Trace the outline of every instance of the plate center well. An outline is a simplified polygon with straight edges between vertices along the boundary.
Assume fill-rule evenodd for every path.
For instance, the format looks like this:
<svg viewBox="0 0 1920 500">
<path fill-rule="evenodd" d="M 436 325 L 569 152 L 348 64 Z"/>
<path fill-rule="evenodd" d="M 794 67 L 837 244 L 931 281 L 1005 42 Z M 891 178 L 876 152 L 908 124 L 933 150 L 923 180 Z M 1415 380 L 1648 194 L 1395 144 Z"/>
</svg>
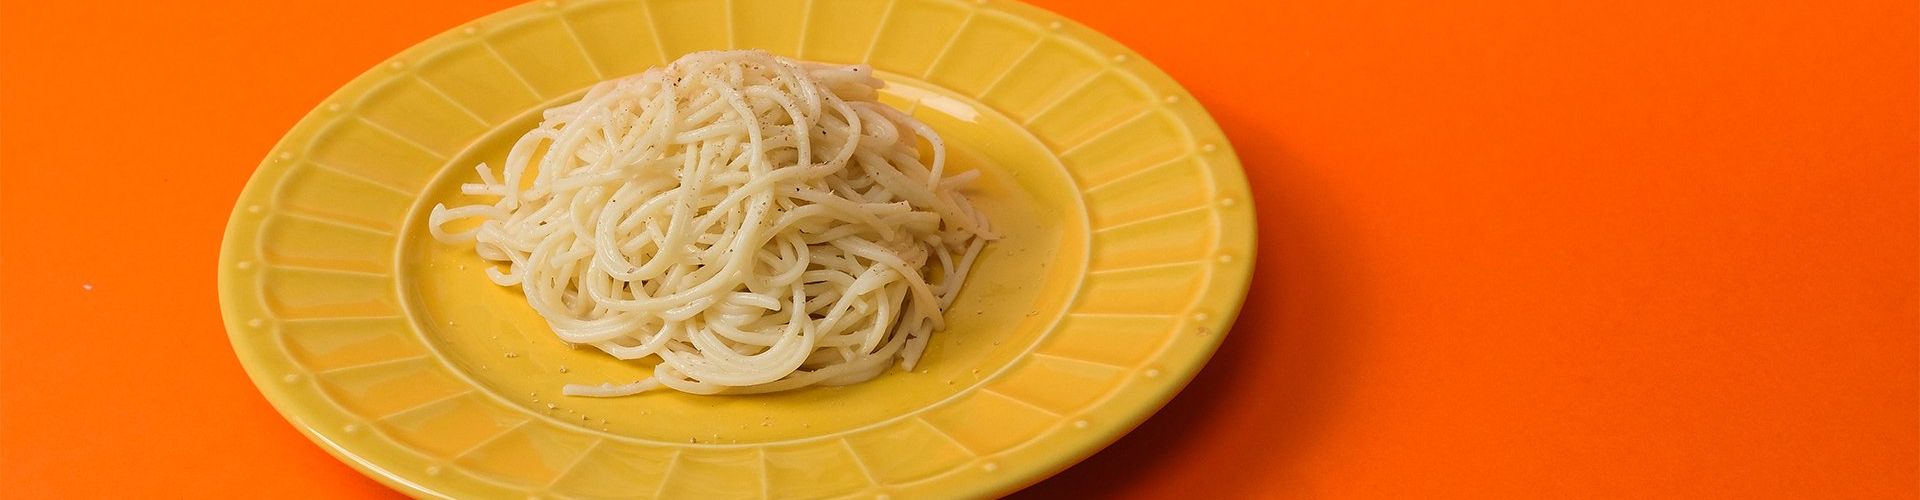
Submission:
<svg viewBox="0 0 1920 500">
<path fill-rule="evenodd" d="M 426 231 L 425 218 L 434 204 L 462 205 L 482 201 L 459 194 L 459 184 L 478 180 L 472 167 L 481 162 L 500 166 L 515 139 L 538 124 L 541 110 L 533 109 L 481 136 L 461 154 L 450 159 L 411 210 L 402 238 L 397 287 L 419 333 L 442 361 L 492 395 L 530 413 L 591 430 L 640 441 L 721 443 L 765 443 L 834 435 L 882 422 L 943 401 L 997 372 L 1026 353 L 1056 323 L 1079 285 L 1087 265 L 1087 215 L 1080 196 L 1056 158 L 1019 124 L 978 103 L 926 83 L 885 74 L 889 84 L 881 100 L 910 112 L 942 134 L 948 148 L 949 174 L 980 169 L 983 175 L 967 192 L 1003 238 L 986 246 L 962 293 L 948 313 L 948 329 L 936 333 L 918 368 L 910 373 L 895 367 L 872 381 L 845 387 L 816 387 L 774 394 L 742 396 L 698 396 L 664 390 L 621 398 L 602 399 L 560 396 L 562 384 L 626 383 L 649 375 L 654 361 L 621 361 L 590 347 L 572 348 L 553 335 L 545 322 L 526 303 L 519 289 L 493 285 L 483 273 L 488 265 L 469 246 L 437 243 Z M 578 99 L 578 92 L 543 105 L 550 106 Z"/>
</svg>

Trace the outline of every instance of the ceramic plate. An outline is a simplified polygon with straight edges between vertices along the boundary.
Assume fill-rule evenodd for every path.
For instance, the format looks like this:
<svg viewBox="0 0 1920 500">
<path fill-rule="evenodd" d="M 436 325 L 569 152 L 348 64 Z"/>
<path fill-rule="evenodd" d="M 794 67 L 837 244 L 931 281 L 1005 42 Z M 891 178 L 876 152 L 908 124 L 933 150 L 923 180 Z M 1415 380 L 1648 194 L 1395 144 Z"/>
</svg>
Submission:
<svg viewBox="0 0 1920 500">
<path fill-rule="evenodd" d="M 347 84 L 297 124 L 264 160 L 238 200 L 223 245 L 219 275 L 223 311 L 234 348 L 255 383 L 282 414 L 326 450 L 380 481 L 413 495 L 457 497 L 974 497 L 1008 493 L 1069 466 L 1118 438 L 1160 407 L 1197 372 L 1218 345 L 1243 299 L 1253 262 L 1254 222 L 1248 187 L 1230 146 L 1203 109 L 1170 78 L 1120 45 L 1082 26 L 1021 3 L 924 0 L 582 0 L 523 5 L 468 23 L 408 49 Z M 695 50 L 753 47 L 804 60 L 871 63 L 888 83 L 882 99 L 926 122 L 947 138 L 956 171 L 982 170 L 971 196 L 1005 238 L 989 245 L 919 367 L 855 385 L 754 396 L 696 396 L 663 391 L 616 399 L 563 398 L 561 384 L 634 380 L 650 370 L 559 342 L 513 289 L 490 285 L 471 247 L 438 244 L 423 229 L 433 204 L 457 201 L 477 162 L 498 163 L 514 140 L 537 123 L 540 109 L 573 100 L 596 81 L 640 72 Z"/>
</svg>

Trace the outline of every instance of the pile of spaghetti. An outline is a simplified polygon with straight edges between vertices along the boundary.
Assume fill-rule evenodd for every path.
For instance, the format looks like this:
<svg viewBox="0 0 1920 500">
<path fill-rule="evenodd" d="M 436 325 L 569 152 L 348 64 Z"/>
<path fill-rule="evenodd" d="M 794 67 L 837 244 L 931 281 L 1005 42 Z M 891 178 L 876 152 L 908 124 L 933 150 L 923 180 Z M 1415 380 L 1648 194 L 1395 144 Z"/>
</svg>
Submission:
<svg viewBox="0 0 1920 500">
<path fill-rule="evenodd" d="M 773 392 L 813 385 L 843 385 L 871 379 L 898 362 L 911 371 L 986 241 L 994 239 L 985 219 L 958 190 L 979 175 L 977 170 L 944 177 L 945 147 L 931 128 L 876 100 L 881 83 L 868 67 L 798 62 L 756 51 L 695 52 L 659 69 L 597 84 L 580 101 L 546 110 L 541 125 L 518 139 L 498 173 L 484 163 L 477 167 L 480 182 L 463 185 L 464 194 L 496 198 L 495 203 L 433 208 L 428 228 L 443 243 L 473 244 L 480 258 L 501 263 L 485 271 L 500 286 L 516 286 L 562 341 L 593 346 L 620 359 L 660 358 L 650 377 L 623 384 L 567 385 L 564 394 L 617 397 L 663 387 L 696 394 Z M 923 162 L 922 139 L 932 159 Z"/>
</svg>

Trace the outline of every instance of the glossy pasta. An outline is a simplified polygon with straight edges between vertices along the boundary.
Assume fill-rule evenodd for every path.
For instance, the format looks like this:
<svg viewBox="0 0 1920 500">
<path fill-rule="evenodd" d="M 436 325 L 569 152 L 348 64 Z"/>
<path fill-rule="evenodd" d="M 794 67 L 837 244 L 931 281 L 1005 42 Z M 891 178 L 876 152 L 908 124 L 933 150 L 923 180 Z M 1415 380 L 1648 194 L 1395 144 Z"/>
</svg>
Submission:
<svg viewBox="0 0 1920 500">
<path fill-rule="evenodd" d="M 480 182 L 462 186 L 465 194 L 498 199 L 492 203 L 433 208 L 428 226 L 434 237 L 448 243 L 472 243 L 481 258 L 503 264 L 485 270 L 495 284 L 520 287 L 529 303 L 565 342 L 591 345 L 620 359 L 659 358 L 651 376 L 628 383 L 566 386 L 568 395 L 620 396 L 662 387 L 697 394 L 773 392 L 808 386 L 849 384 L 871 379 L 897 362 L 912 370 L 991 234 L 984 216 L 958 191 L 979 173 L 944 176 L 945 146 L 933 129 L 875 100 L 880 82 L 868 67 L 798 62 L 755 51 L 692 53 L 663 68 L 597 84 L 578 102 L 548 109 L 541 124 L 519 139 L 498 171 L 478 165 Z M 931 161 L 920 153 L 925 139 Z"/>
</svg>

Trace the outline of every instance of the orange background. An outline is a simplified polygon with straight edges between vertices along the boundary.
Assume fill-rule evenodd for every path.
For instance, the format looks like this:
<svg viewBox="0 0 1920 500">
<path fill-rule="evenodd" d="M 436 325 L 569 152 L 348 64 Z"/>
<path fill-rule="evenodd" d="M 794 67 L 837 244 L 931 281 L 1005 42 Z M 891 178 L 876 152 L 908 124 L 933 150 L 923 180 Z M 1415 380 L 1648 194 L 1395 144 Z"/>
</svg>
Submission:
<svg viewBox="0 0 1920 500">
<path fill-rule="evenodd" d="M 1849 2 L 1450 2 L 1383 1 L 1175 2 L 1120 8 L 1101 0 L 1051 0 L 1040 5 L 1097 28 L 1144 54 L 1184 84 L 1213 112 L 1240 152 L 1257 196 L 1262 238 L 1254 291 L 1222 351 L 1183 395 L 1127 439 L 1022 496 L 1582 497 L 1915 498 L 1920 487 L 1920 10 L 1912 0 Z M 361 71 L 427 36 L 508 5 L 499 1 L 306 0 L 283 2 L 5 2 L 0 15 L 0 379 L 0 489 L 15 497 L 149 496 L 376 498 L 396 495 L 329 457 L 282 420 L 248 382 L 226 343 L 213 288 L 217 248 L 233 199 L 269 146 L 310 107 Z"/>
</svg>

